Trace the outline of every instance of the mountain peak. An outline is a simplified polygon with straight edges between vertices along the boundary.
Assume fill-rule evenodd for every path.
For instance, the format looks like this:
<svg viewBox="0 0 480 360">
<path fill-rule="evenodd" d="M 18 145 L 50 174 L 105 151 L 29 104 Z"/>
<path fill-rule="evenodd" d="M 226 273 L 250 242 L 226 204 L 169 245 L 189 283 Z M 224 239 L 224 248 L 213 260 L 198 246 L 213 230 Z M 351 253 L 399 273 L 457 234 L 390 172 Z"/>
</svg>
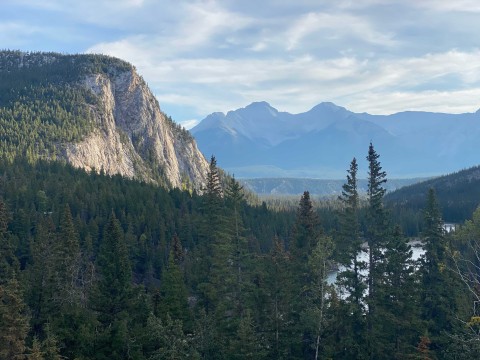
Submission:
<svg viewBox="0 0 480 360">
<path fill-rule="evenodd" d="M 252 116 L 258 119 L 268 117 L 276 117 L 278 114 L 278 110 L 274 108 L 267 102 L 262 101 L 260 102 L 254 102 L 248 105 L 244 108 L 239 109 L 233 112 L 238 112 L 242 114 L 242 116 Z"/>
<path fill-rule="evenodd" d="M 310 110 L 313 111 L 318 111 L 318 110 L 334 112 L 339 111 L 349 111 L 343 107 L 337 105 L 332 102 L 323 102 L 315 106 Z"/>
</svg>

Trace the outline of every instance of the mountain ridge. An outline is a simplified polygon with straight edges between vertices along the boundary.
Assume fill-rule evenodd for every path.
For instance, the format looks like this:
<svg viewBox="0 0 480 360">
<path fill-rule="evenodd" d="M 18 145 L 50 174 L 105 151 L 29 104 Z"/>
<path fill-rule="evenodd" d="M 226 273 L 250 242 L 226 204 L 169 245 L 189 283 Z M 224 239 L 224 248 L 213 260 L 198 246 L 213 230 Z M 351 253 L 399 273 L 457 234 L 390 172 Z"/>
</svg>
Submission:
<svg viewBox="0 0 480 360">
<path fill-rule="evenodd" d="M 33 162 L 36 158 L 61 159 L 88 171 L 94 169 L 111 175 L 116 174 L 173 187 L 189 187 L 200 190 L 204 183 L 208 167 L 208 163 L 198 149 L 192 136 L 163 113 L 158 102 L 134 66 L 122 60 L 102 55 L 66 55 L 54 53 L 26 53 L 18 51 L 1 51 L 0 56 L 0 79 L 3 85 L 0 93 L 0 118 L 5 139 L 0 152 L 9 157 L 26 156 Z M 71 98 L 64 98 L 62 93 L 71 93 Z M 25 139 L 25 132 L 31 139 Z M 79 134 L 70 137 L 68 133 Z"/>
<path fill-rule="evenodd" d="M 436 176 L 480 163 L 480 157 L 476 155 L 475 146 L 480 134 L 480 113 L 451 114 L 409 111 L 388 115 L 373 115 L 366 113 L 356 113 L 330 102 L 321 103 L 302 113 L 294 114 L 278 111 L 266 102 L 257 102 L 240 109 L 208 116 L 191 130 L 202 152 L 216 155 L 219 165 L 240 178 L 283 177 L 308 177 L 329 179 L 342 178 L 351 159 L 355 156 L 359 162 L 360 170 L 366 173 L 361 161 L 366 155 L 368 144 L 372 141 L 389 176 L 397 178 L 408 178 Z"/>
</svg>

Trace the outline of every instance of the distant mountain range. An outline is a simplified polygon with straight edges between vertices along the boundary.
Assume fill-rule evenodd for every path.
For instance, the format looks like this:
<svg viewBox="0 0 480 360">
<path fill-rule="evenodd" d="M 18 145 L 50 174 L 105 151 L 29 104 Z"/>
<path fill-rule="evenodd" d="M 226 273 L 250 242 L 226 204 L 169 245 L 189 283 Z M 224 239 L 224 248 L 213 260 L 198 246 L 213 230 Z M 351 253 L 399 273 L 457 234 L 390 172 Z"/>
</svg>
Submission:
<svg viewBox="0 0 480 360">
<path fill-rule="evenodd" d="M 322 103 L 303 113 L 295 114 L 280 112 L 265 102 L 255 102 L 243 108 L 225 113 L 212 113 L 191 130 L 205 156 L 215 155 L 219 165 L 239 178 L 291 177 L 302 178 L 341 179 L 345 177 L 350 161 L 356 156 L 359 164 L 359 178 L 366 178 L 367 166 L 365 159 L 370 141 L 374 144 L 384 170 L 390 178 L 410 178 L 440 175 L 479 164 L 478 140 L 480 136 L 480 113 L 451 114 L 410 111 L 387 115 L 373 115 L 366 113 L 355 113 L 332 103 Z"/>
</svg>

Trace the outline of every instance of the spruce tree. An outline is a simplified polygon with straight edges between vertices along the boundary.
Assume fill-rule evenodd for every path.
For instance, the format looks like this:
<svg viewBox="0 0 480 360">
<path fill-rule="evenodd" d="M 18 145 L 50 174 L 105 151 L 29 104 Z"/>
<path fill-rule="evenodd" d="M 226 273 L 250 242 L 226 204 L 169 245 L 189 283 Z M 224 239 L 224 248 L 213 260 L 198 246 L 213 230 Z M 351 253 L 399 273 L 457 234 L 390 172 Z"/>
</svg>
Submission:
<svg viewBox="0 0 480 360">
<path fill-rule="evenodd" d="M 202 209 L 204 213 L 200 229 L 200 234 L 199 245 L 196 250 L 196 275 L 199 279 L 198 289 L 201 295 L 201 300 L 208 311 L 214 311 L 217 307 L 221 299 L 226 295 L 227 289 L 231 288 L 233 281 L 232 272 L 229 268 L 231 265 L 233 249 L 231 241 L 231 235 L 227 229 L 223 192 L 220 182 L 219 171 L 216 164 L 216 158 L 212 156 L 210 163 L 205 192 L 202 199 L 203 200 Z"/>
<path fill-rule="evenodd" d="M 57 307 L 55 302 L 56 288 L 58 276 L 57 271 L 57 262 L 59 262 L 56 229 L 50 216 L 46 216 L 40 215 L 36 227 L 36 232 L 33 241 L 30 245 L 31 250 L 31 260 L 26 269 L 26 279 L 28 286 L 26 294 L 27 303 L 31 309 L 33 333 L 42 339 L 44 336 L 44 327 L 56 313 Z"/>
<path fill-rule="evenodd" d="M 97 318 L 100 324 L 98 335 L 93 349 L 98 359 L 126 358 L 128 349 L 128 324 L 129 312 L 132 308 L 132 300 L 133 294 L 131 270 L 123 231 L 113 212 L 105 228 L 102 242 L 100 246 L 97 262 L 99 279 L 92 295 L 92 308 L 98 314 Z"/>
<path fill-rule="evenodd" d="M 412 258 L 413 252 L 411 246 L 401 232 L 400 227 L 396 226 L 386 245 L 385 258 L 383 265 L 383 275 L 378 288 L 378 295 L 379 301 L 377 305 L 378 314 L 376 327 L 379 328 L 376 349 L 377 354 L 394 354 L 395 358 L 406 358 L 413 355 L 416 343 L 422 333 L 419 319 L 418 302 L 418 278 L 415 271 L 416 263 Z"/>
<path fill-rule="evenodd" d="M 368 336 L 367 341 L 370 357 L 374 356 L 377 329 L 373 329 L 376 321 L 376 306 L 379 301 L 377 291 L 379 284 L 382 279 L 382 273 L 381 264 L 383 260 L 382 250 L 386 243 L 388 236 L 388 227 L 385 209 L 383 206 L 383 200 L 386 190 L 383 185 L 386 181 L 386 172 L 382 170 L 379 160 L 379 156 L 375 150 L 372 143 L 370 143 L 367 158 L 368 163 L 367 212 L 366 237 L 368 249 L 368 294 L 367 303 L 368 307 L 367 326 L 367 332 Z"/>
<path fill-rule="evenodd" d="M 245 231 L 242 216 L 242 212 L 244 204 L 244 197 L 243 187 L 232 176 L 228 181 L 227 187 L 225 191 L 225 200 L 228 213 L 228 224 L 232 238 L 233 262 L 234 282 L 234 310 L 237 316 L 242 316 L 244 309 L 247 305 L 247 296 L 249 275 L 247 271 L 249 267 L 248 245 L 247 240 L 244 235 Z"/>
<path fill-rule="evenodd" d="M 308 260 L 313 250 L 317 245 L 320 234 L 318 215 L 314 211 L 309 192 L 305 191 L 301 198 L 297 209 L 296 220 L 293 231 L 293 240 L 290 249 L 292 256 L 292 274 L 294 281 L 291 288 L 292 292 L 291 317 L 291 321 L 296 325 L 292 326 L 294 333 L 291 339 L 291 354 L 304 354 L 306 357 L 311 351 L 312 336 L 305 324 L 305 310 L 309 308 L 309 304 L 311 295 L 310 287 L 312 280 L 312 275 L 308 264 Z"/>
<path fill-rule="evenodd" d="M 160 307 L 159 309 L 162 314 L 161 318 L 166 320 L 167 313 L 173 320 L 181 320 L 185 323 L 188 319 L 189 312 L 187 298 L 187 290 L 185 286 L 182 270 L 179 263 L 176 261 L 175 248 L 177 249 L 177 257 L 179 248 L 178 245 L 171 248 L 167 267 L 162 271 L 161 286 L 161 294 Z"/>
<path fill-rule="evenodd" d="M 56 295 L 57 303 L 61 304 L 66 303 L 72 305 L 78 300 L 79 281 L 81 270 L 81 256 L 79 243 L 79 239 L 71 213 L 70 207 L 66 204 L 61 215 L 58 236 L 58 241 L 57 245 L 58 251 L 58 260 L 56 264 L 57 288 Z"/>
<path fill-rule="evenodd" d="M 25 342 L 29 328 L 27 312 L 27 308 L 23 300 L 23 293 L 17 280 L 15 274 L 5 283 L 0 284 L 0 360 L 20 359 L 24 358 L 26 349 Z"/>
<path fill-rule="evenodd" d="M 421 281 L 422 287 L 421 300 L 422 318 L 425 322 L 431 342 L 430 347 L 438 356 L 443 356 L 442 353 L 446 348 L 449 341 L 448 333 L 452 332 L 454 323 L 454 315 L 456 310 L 455 297 L 455 290 L 456 286 L 451 274 L 450 268 L 447 242 L 440 211 L 434 190 L 430 189 L 428 193 L 426 205 L 424 212 L 424 230 L 422 234 L 422 238 L 424 245 L 425 253 L 422 259 L 421 270 Z"/>
<path fill-rule="evenodd" d="M 318 241 L 309 257 L 308 263 L 311 276 L 309 287 L 309 300 L 305 314 L 307 318 L 305 323 L 310 325 L 310 331 L 312 334 L 313 343 L 311 345 L 314 350 L 314 360 L 320 359 L 322 353 L 326 346 L 325 341 L 325 336 L 327 323 L 326 319 L 329 285 L 327 284 L 328 268 L 333 251 L 333 242 L 331 238 L 327 236 L 320 236 Z"/>
<path fill-rule="evenodd" d="M 345 309 L 340 313 L 343 318 L 342 322 L 348 329 L 347 333 L 351 336 L 348 347 L 352 357 L 361 358 L 364 351 L 365 343 L 365 318 L 364 314 L 365 294 L 366 286 L 364 273 L 367 267 L 366 261 L 361 260 L 362 246 L 359 213 L 360 208 L 357 177 L 358 169 L 357 161 L 354 157 L 350 164 L 350 168 L 347 172 L 347 181 L 342 187 L 342 195 L 338 197 L 342 205 L 342 209 L 339 215 L 339 222 L 338 239 L 335 249 L 337 260 L 344 270 L 340 271 L 337 276 L 337 284 L 343 296 L 339 301 L 339 306 Z"/>
<path fill-rule="evenodd" d="M 266 320 L 263 328 L 266 330 L 267 340 L 269 344 L 269 357 L 275 359 L 287 359 L 289 352 L 289 344 L 291 340 L 291 327 L 292 323 L 290 311 L 292 300 L 292 286 L 294 282 L 291 272 L 291 259 L 290 254 L 286 251 L 282 240 L 278 236 L 274 236 L 272 248 L 269 253 L 265 258 L 265 278 L 266 304 L 258 304 L 266 306 Z"/>
<path fill-rule="evenodd" d="M 148 319 L 146 330 L 148 346 L 150 348 L 147 352 L 148 359 L 153 360 L 180 360 L 188 358 L 198 358 L 198 353 L 192 348 L 191 341 L 184 333 L 182 321 L 178 319 L 172 319 L 168 313 L 164 320 L 160 319 L 151 314 Z"/>
</svg>

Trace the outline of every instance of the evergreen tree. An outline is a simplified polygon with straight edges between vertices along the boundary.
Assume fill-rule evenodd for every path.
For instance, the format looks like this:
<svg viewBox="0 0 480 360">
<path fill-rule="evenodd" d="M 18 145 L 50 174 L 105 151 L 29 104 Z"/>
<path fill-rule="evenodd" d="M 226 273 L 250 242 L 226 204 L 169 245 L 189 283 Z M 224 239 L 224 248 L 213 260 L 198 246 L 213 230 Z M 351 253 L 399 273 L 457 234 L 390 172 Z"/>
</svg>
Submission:
<svg viewBox="0 0 480 360">
<path fill-rule="evenodd" d="M 78 298 L 77 294 L 81 269 L 81 257 L 78 234 L 77 234 L 69 206 L 66 204 L 61 215 L 58 237 L 58 262 L 56 263 L 57 289 L 56 293 L 57 303 L 67 303 L 71 305 L 76 302 Z"/>
<path fill-rule="evenodd" d="M 231 234 L 228 233 L 224 206 L 223 191 L 220 182 L 219 172 L 216 163 L 216 158 L 212 156 L 210 163 L 205 192 L 203 198 L 203 205 L 204 215 L 200 231 L 200 243 L 197 251 L 199 254 L 195 257 L 197 260 L 197 275 L 204 275 L 199 281 L 198 287 L 207 311 L 212 311 L 216 310 L 220 300 L 226 296 L 227 289 L 231 289 L 233 281 L 231 269 L 228 269 L 231 265 L 233 250 L 231 239 Z"/>
<path fill-rule="evenodd" d="M 25 342 L 29 328 L 27 312 L 26 306 L 23 300 L 23 294 L 15 275 L 5 283 L 0 284 L 0 359 L 5 360 L 16 359 L 20 359 L 24 358 L 26 346 Z"/>
<path fill-rule="evenodd" d="M 30 360 L 45 360 L 43 356 L 43 354 L 41 346 L 41 341 L 36 337 L 34 337 L 32 343 L 32 348 L 31 346 L 30 352 L 27 357 Z"/>
<path fill-rule="evenodd" d="M 148 317 L 147 328 L 148 340 L 151 349 L 147 352 L 148 360 L 182 360 L 188 358 L 198 358 L 196 351 L 192 348 L 190 339 L 184 334 L 182 321 L 172 319 L 168 313 L 163 321 L 152 314 Z"/>
<path fill-rule="evenodd" d="M 379 160 L 379 156 L 376 152 L 372 144 L 370 142 L 367 159 L 369 165 L 368 176 L 367 199 L 368 200 L 367 211 L 366 235 L 368 250 L 368 294 L 367 303 L 368 307 L 367 326 L 367 330 L 368 336 L 367 341 L 370 357 L 374 356 L 376 337 L 376 332 L 373 325 L 376 321 L 376 306 L 379 301 L 377 291 L 379 284 L 382 279 L 381 263 L 383 259 L 382 251 L 388 238 L 388 226 L 385 211 L 383 205 L 383 200 L 386 190 L 383 185 L 386 181 L 386 172 L 382 170 Z"/>
<path fill-rule="evenodd" d="M 289 343 L 291 339 L 290 333 L 291 321 L 290 309 L 292 297 L 292 293 L 291 289 L 293 281 L 291 277 L 290 256 L 285 250 L 283 242 L 276 236 L 273 241 L 273 246 L 266 258 L 265 272 L 266 272 L 265 286 L 266 294 L 265 304 L 258 304 L 266 306 L 266 320 L 263 327 L 266 332 L 270 351 L 269 358 L 278 359 L 287 359 L 289 352 Z"/>
<path fill-rule="evenodd" d="M 386 246 L 382 280 L 378 286 L 379 300 L 377 307 L 378 314 L 376 327 L 379 335 L 376 346 L 376 354 L 391 354 L 396 358 L 406 358 L 414 353 L 417 339 L 421 336 L 418 308 L 418 299 L 417 276 L 415 272 L 415 261 L 411 259 L 413 252 L 411 246 L 401 232 L 400 227 L 396 226 Z"/>
<path fill-rule="evenodd" d="M 233 270 L 235 274 L 234 295 L 234 311 L 238 317 L 242 316 L 247 300 L 246 292 L 248 291 L 248 276 L 247 269 L 249 266 L 248 242 L 244 235 L 245 231 L 242 216 L 242 211 L 244 203 L 244 195 L 243 188 L 233 176 L 228 182 L 225 194 L 226 205 L 229 213 L 228 215 L 230 231 L 232 233 L 233 263 Z"/>
<path fill-rule="evenodd" d="M 15 255 L 15 245 L 12 237 L 8 230 L 8 219 L 9 217 L 7 208 L 3 201 L 0 198 L 0 285 L 6 282 L 12 278 L 14 272 L 20 271 L 18 261 Z"/>
<path fill-rule="evenodd" d="M 424 245 L 425 253 L 422 259 L 421 274 L 421 283 L 422 287 L 421 300 L 421 304 L 422 318 L 425 322 L 431 342 L 430 347 L 438 356 L 443 356 L 442 353 L 447 347 L 449 340 L 448 333 L 452 332 L 453 328 L 454 315 L 456 310 L 455 297 L 455 290 L 456 286 L 453 280 L 449 262 L 447 243 L 445 233 L 443 227 L 443 222 L 436 198 L 434 190 L 430 189 L 428 193 L 426 205 L 424 212 L 424 230 L 422 234 L 422 238 Z"/>
<path fill-rule="evenodd" d="M 53 317 L 57 310 L 54 299 L 56 293 L 57 265 L 57 261 L 59 261 L 58 250 L 55 227 L 50 216 L 46 216 L 40 215 L 36 228 L 36 232 L 33 243 L 31 245 L 31 261 L 26 270 L 26 277 L 28 286 L 28 290 L 26 296 L 27 302 L 31 309 L 33 333 L 42 339 L 44 335 L 44 327 Z"/>
<path fill-rule="evenodd" d="M 128 311 L 132 309 L 132 300 L 133 294 L 131 270 L 123 232 L 113 212 L 104 231 L 103 241 L 100 246 L 97 262 L 99 274 L 99 279 L 93 294 L 92 303 L 92 308 L 97 312 L 100 325 L 98 337 L 95 342 L 93 351 L 98 359 L 109 359 L 113 358 L 120 359 L 127 358 L 128 342 L 128 320 L 129 316 Z"/>
<path fill-rule="evenodd" d="M 333 250 L 333 242 L 331 238 L 326 236 L 321 236 L 310 255 L 308 263 L 311 276 L 309 287 L 309 299 L 308 306 L 305 312 L 306 318 L 305 323 L 310 325 L 310 330 L 314 343 L 311 345 L 314 351 L 314 355 L 315 360 L 319 359 L 326 346 L 324 343 L 325 339 L 325 335 L 327 306 L 327 297 L 329 287 L 327 283 L 328 270 L 328 266 Z"/>
<path fill-rule="evenodd" d="M 314 211 L 309 192 L 305 191 L 300 200 L 297 210 L 296 220 L 293 232 L 293 242 L 291 243 L 292 265 L 292 274 L 294 281 L 291 288 L 292 292 L 291 316 L 291 320 L 294 325 L 291 341 L 291 355 L 298 356 L 300 353 L 306 355 L 312 351 L 310 345 L 312 341 L 311 335 L 308 331 L 303 314 L 309 307 L 309 303 L 311 295 L 310 285 L 312 281 L 308 260 L 313 250 L 316 246 L 320 235 L 319 224 L 319 219 L 317 215 Z"/>
<path fill-rule="evenodd" d="M 342 299 L 338 302 L 344 310 L 340 312 L 343 318 L 342 325 L 348 328 L 347 335 L 351 338 L 344 343 L 348 343 L 349 356 L 359 359 L 364 356 L 365 350 L 365 318 L 364 314 L 365 294 L 366 286 L 364 273 L 367 267 L 366 261 L 361 260 L 362 245 L 362 241 L 360 229 L 359 210 L 360 206 L 359 199 L 357 178 L 358 166 L 354 157 L 347 172 L 347 181 L 342 187 L 342 194 L 339 198 L 343 208 L 340 213 L 339 220 L 338 240 L 335 248 L 337 261 L 343 266 L 344 270 L 339 272 L 337 276 L 337 284 L 342 294 Z"/>
<path fill-rule="evenodd" d="M 160 312 L 164 315 L 160 318 L 165 319 L 168 314 L 172 319 L 177 320 L 187 321 L 189 316 L 189 312 L 187 300 L 187 290 L 185 286 L 183 274 L 179 264 L 175 261 L 178 255 L 179 248 L 177 244 L 176 246 L 172 246 L 169 257 L 167 266 L 162 273 L 161 285 L 161 289 Z M 177 256 L 175 254 L 175 248 L 177 251 Z"/>
<path fill-rule="evenodd" d="M 465 326 L 458 327 L 452 337 L 455 346 L 459 347 L 458 353 L 461 353 L 465 359 L 479 358 L 480 354 L 480 308 L 478 304 L 480 304 L 480 242 L 477 240 L 480 239 L 480 207 L 478 207 L 473 214 L 471 220 L 467 220 L 461 227 L 457 228 L 454 235 L 455 245 L 453 255 L 455 278 L 460 279 L 464 286 L 465 291 L 460 292 L 459 301 L 461 307 L 458 312 L 458 320 Z"/>
<path fill-rule="evenodd" d="M 293 256 L 295 256 L 297 260 L 305 265 L 309 255 L 316 244 L 318 240 L 319 230 L 319 221 L 318 216 L 314 211 L 312 202 L 308 191 L 305 191 L 302 196 L 299 203 L 294 230 L 293 241 L 290 247 Z"/>
<path fill-rule="evenodd" d="M 262 345 L 260 335 L 256 332 L 256 328 L 250 311 L 248 309 L 240 321 L 236 336 L 232 341 L 229 353 L 229 359 L 235 360 L 234 359 L 245 360 L 249 359 L 253 360 L 265 358 L 265 351 Z"/>
</svg>

